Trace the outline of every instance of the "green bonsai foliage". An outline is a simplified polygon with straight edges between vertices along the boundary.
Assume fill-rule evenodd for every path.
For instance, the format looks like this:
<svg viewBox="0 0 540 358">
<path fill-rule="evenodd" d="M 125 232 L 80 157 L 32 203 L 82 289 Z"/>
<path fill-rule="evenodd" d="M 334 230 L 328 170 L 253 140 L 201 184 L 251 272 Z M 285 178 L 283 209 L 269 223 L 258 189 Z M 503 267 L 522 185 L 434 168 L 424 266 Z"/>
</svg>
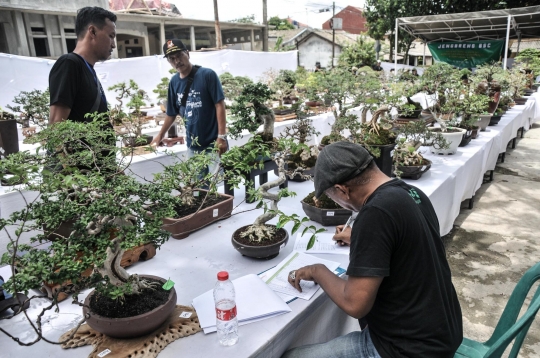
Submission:
<svg viewBox="0 0 540 358">
<path fill-rule="evenodd" d="M 295 72 L 288 70 L 280 70 L 279 72 L 274 70 L 270 70 L 264 73 L 264 83 L 272 90 L 273 94 L 272 99 L 279 102 L 279 107 L 283 107 L 283 103 L 284 97 L 289 97 L 294 96 L 295 92 L 295 87 L 296 83 Z"/>
<path fill-rule="evenodd" d="M 374 157 L 378 158 L 380 155 L 380 150 L 377 146 L 393 144 L 396 138 L 396 133 L 392 130 L 393 124 L 388 113 L 390 109 L 388 106 L 383 106 L 374 112 L 371 120 L 360 125 L 360 132 L 352 132 L 351 139 L 354 142 L 360 144 L 366 148 Z"/>
<path fill-rule="evenodd" d="M 163 77 L 156 87 L 156 88 L 151 91 L 154 91 L 152 92 L 157 94 L 157 98 L 160 102 L 166 100 L 168 95 L 168 90 L 170 79 L 171 78 Z M 169 73 L 174 74 L 178 72 L 174 69 L 171 69 L 170 68 Z"/>
<path fill-rule="evenodd" d="M 11 155 L 8 160 L 0 160 L 0 173 L 23 173 L 23 184 L 16 191 L 32 191 L 38 193 L 36 199 L 28 202 L 26 208 L 15 212 L 8 218 L 0 218 L 0 230 L 6 230 L 9 234 L 8 252 L 3 255 L 0 263 L 18 268 L 3 288 L 11 292 L 27 292 L 32 288 L 39 288 L 43 282 L 61 285 L 69 281 L 69 285 L 60 290 L 77 293 L 84 288 L 99 286 L 99 294 L 121 300 L 123 295 L 139 294 L 143 288 L 152 286 L 149 282 L 135 274 L 129 274 L 119 265 L 124 251 L 144 243 L 151 243 L 158 247 L 170 237 L 162 228 L 162 218 L 172 216 L 177 200 L 171 195 L 172 187 L 147 181 L 143 182 L 132 176 L 124 174 L 131 159 L 124 157 L 110 137 L 114 134 L 102 128 L 102 122 L 97 117 L 92 122 L 86 123 L 63 121 L 36 134 L 31 140 L 35 143 L 45 143 L 41 148 L 51 151 L 56 155 L 43 155 L 37 152 L 24 151 Z M 40 320 L 44 313 L 56 306 L 57 298 L 56 293 L 52 303 L 43 307 L 33 327 L 38 336 L 35 341 L 43 338 Z M 66 236 L 56 230 L 63 224 L 71 226 Z M 34 246 L 52 239 L 51 245 L 44 250 Z M 87 278 L 80 274 L 89 268 L 93 268 L 93 274 Z M 29 236 L 29 242 L 22 241 Z"/>
<path fill-rule="evenodd" d="M 421 84 L 426 94 L 429 103 L 434 103 L 433 107 L 430 111 L 439 124 L 443 132 L 447 132 L 447 124 L 445 120 L 451 119 L 460 103 L 462 94 L 464 89 L 464 85 L 461 79 L 462 74 L 459 70 L 455 69 L 450 65 L 442 62 L 438 62 L 425 70 L 421 79 Z"/>
<path fill-rule="evenodd" d="M 303 173 L 303 171 L 314 167 L 319 153 L 317 146 L 307 146 L 306 144 L 310 139 L 311 136 L 319 134 L 312 124 L 312 120 L 306 115 L 299 114 L 298 119 L 294 124 L 284 129 L 280 136 L 281 138 L 290 139 L 299 144 L 298 150 L 290 155 L 286 160 L 287 170 L 293 170 L 298 173 Z"/>
<path fill-rule="evenodd" d="M 424 160 L 423 156 L 417 151 L 418 148 L 413 144 L 407 141 L 406 138 L 400 138 L 397 142 L 397 144 L 394 149 L 392 157 L 393 161 L 394 169 L 394 173 L 396 177 L 400 178 L 403 172 L 398 168 L 408 166 L 419 166 L 423 164 Z"/>
<path fill-rule="evenodd" d="M 48 125 L 49 117 L 49 109 L 50 95 L 48 87 L 45 91 L 35 90 L 29 92 L 27 91 L 21 91 L 18 95 L 14 97 L 13 102 L 17 104 L 16 106 L 6 105 L 7 108 L 14 112 L 19 114 L 19 119 L 15 118 L 23 127 L 28 127 L 30 122 L 40 128 L 44 128 Z"/>
<path fill-rule="evenodd" d="M 14 120 L 15 118 L 16 117 L 12 113 L 4 111 L 2 107 L 0 105 L 0 121 L 5 120 Z"/>
<path fill-rule="evenodd" d="M 144 123 L 144 117 L 140 109 L 141 107 L 146 105 L 145 100 L 149 100 L 147 93 L 143 90 L 131 79 L 128 86 L 125 81 L 109 87 L 109 91 L 114 91 L 119 94 L 116 98 L 119 103 L 110 111 L 110 118 L 114 125 L 123 124 L 127 130 L 127 136 L 136 138 L 134 139 L 140 143 L 144 141 L 139 140 L 142 136 L 142 127 Z M 127 107 L 133 110 L 129 113 L 124 112 L 123 103 L 124 100 L 129 100 L 127 103 Z"/>
<path fill-rule="evenodd" d="M 498 102 L 500 98 L 501 84 L 498 80 L 504 75 L 505 70 L 501 66 L 501 62 L 492 62 L 494 63 L 485 64 L 478 67 L 473 75 L 470 76 L 471 81 L 475 89 L 476 93 L 488 95 L 492 102 Z M 491 112 L 498 106 L 495 105 Z M 489 109 L 486 105 L 486 111 Z"/>
<path fill-rule="evenodd" d="M 366 66 L 372 66 L 376 60 L 376 56 L 374 46 L 374 41 L 371 41 L 368 37 L 362 36 L 358 36 L 356 43 L 349 45 L 345 45 L 342 49 L 338 62 L 339 66 L 349 69 L 353 67 L 360 68 Z"/>
<path fill-rule="evenodd" d="M 527 69 L 531 70 L 533 74 L 533 78 L 540 75 L 540 50 L 538 49 L 529 48 L 527 49 L 521 50 L 515 59 L 514 66 L 515 67 L 523 69 Z"/>
<path fill-rule="evenodd" d="M 253 81 L 249 77 L 243 76 L 233 76 L 230 72 L 226 72 L 219 76 L 222 86 L 224 94 L 227 99 L 232 101 L 236 99 L 241 93 L 244 87 L 249 84 L 253 84 Z"/>
<path fill-rule="evenodd" d="M 258 83 L 246 85 L 231 108 L 232 120 L 228 125 L 229 133 L 234 139 L 242 136 L 242 131 L 247 130 L 252 133 L 256 132 L 260 125 L 263 124 L 263 130 L 261 136 L 265 142 L 271 142 L 273 139 L 275 118 L 273 112 L 268 108 L 266 104 L 273 96 L 273 92 L 265 84 L 258 82 Z"/>
</svg>

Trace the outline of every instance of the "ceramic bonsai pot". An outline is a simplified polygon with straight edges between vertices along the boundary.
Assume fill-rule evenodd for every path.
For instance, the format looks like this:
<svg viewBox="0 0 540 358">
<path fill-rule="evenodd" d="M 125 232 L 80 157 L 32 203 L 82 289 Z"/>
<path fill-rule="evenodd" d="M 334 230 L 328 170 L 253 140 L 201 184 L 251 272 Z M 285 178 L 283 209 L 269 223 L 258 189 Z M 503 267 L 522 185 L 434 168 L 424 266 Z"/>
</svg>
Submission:
<svg viewBox="0 0 540 358">
<path fill-rule="evenodd" d="M 521 98 L 517 98 L 514 100 L 517 105 L 524 105 L 527 101 L 529 99 L 522 97 Z"/>
<path fill-rule="evenodd" d="M 0 120 L 0 146 L 6 151 L 2 154 L 7 156 L 7 155 L 19 152 L 19 140 L 18 136 L 17 123 L 15 119 L 10 119 L 8 120 Z"/>
<path fill-rule="evenodd" d="M 374 158 L 376 164 L 381 171 L 388 176 L 391 176 L 392 172 L 393 162 L 392 158 L 391 153 L 395 146 L 395 143 L 387 145 L 373 145 L 372 147 L 380 149 L 380 155 L 378 158 Z"/>
<path fill-rule="evenodd" d="M 306 203 L 302 199 L 301 203 L 303 209 L 305 213 L 311 220 L 319 223 L 325 226 L 333 226 L 345 224 L 349 218 L 352 214 L 352 211 L 345 209 L 325 209 L 316 207 Z"/>
<path fill-rule="evenodd" d="M 233 209 L 233 201 L 234 197 L 231 195 L 218 193 L 219 196 L 227 198 L 226 199 L 216 204 L 198 211 L 197 213 L 180 218 L 164 218 L 163 221 L 164 224 L 163 229 L 171 233 L 171 236 L 176 239 L 183 239 L 189 236 L 193 232 L 217 221 L 230 217 Z"/>
<path fill-rule="evenodd" d="M 487 127 L 488 126 L 492 116 L 491 114 L 487 114 L 485 115 L 480 115 L 480 119 L 477 123 L 480 129 L 480 131 L 485 131 Z"/>
<path fill-rule="evenodd" d="M 177 299 L 176 291 L 173 287 L 170 291 L 168 299 L 165 303 L 149 312 L 137 316 L 122 318 L 107 318 L 91 312 L 89 308 L 91 296 L 96 292 L 92 291 L 85 300 L 83 308 L 83 314 L 85 315 L 90 312 L 90 317 L 86 321 L 91 328 L 110 337 L 119 338 L 132 338 L 139 337 L 152 332 L 158 328 L 172 313 L 176 307 Z M 158 280 L 164 283 L 168 280 L 160 277 L 148 275 L 141 275 L 140 277 Z"/>
<path fill-rule="evenodd" d="M 454 128 L 449 128 L 447 132 L 441 132 L 441 133 L 445 139 L 449 144 L 449 149 L 444 149 L 436 148 L 433 146 L 430 147 L 431 152 L 435 154 L 444 155 L 450 155 L 456 153 L 458 147 L 462 140 L 463 136 L 466 131 L 465 129 L 458 128 L 452 127 Z M 435 130 L 440 128 L 430 129 L 431 130 Z"/>
<path fill-rule="evenodd" d="M 495 116 L 492 116 L 488 125 L 491 126 L 497 125 L 501 119 L 502 117 L 502 115 L 497 115 L 499 116 L 493 115 Z"/>
<path fill-rule="evenodd" d="M 402 178 L 406 178 L 414 180 L 418 180 L 423 174 L 424 173 L 430 169 L 431 165 L 431 161 L 427 159 L 424 158 L 422 164 L 423 165 L 413 166 L 398 166 L 397 169 L 402 172 L 401 177 Z"/>
<path fill-rule="evenodd" d="M 273 109 L 274 114 L 277 115 L 285 115 L 294 113 L 294 110 L 292 109 Z"/>
<path fill-rule="evenodd" d="M 288 241 L 289 237 L 288 233 L 284 228 L 278 229 L 285 233 L 284 238 L 278 242 L 267 245 L 249 245 L 240 242 L 235 239 L 235 235 L 250 225 L 246 225 L 236 230 L 233 234 L 231 241 L 234 248 L 240 253 L 244 256 L 260 259 L 266 259 L 268 260 L 278 256 L 280 250 L 285 247 Z"/>
</svg>

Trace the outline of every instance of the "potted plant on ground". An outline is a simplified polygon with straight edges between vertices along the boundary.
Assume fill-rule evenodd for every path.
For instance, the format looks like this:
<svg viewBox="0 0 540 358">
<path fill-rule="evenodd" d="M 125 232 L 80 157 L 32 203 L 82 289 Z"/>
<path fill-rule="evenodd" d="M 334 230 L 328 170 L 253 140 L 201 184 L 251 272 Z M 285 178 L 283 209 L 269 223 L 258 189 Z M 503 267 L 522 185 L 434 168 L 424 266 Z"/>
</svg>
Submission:
<svg viewBox="0 0 540 358">
<path fill-rule="evenodd" d="M 19 189 L 38 192 L 37 198 L 27 204 L 27 208 L 14 212 L 8 219 L 0 219 L 0 231 L 13 226 L 17 228 L 10 237 L 7 253 L 2 256 L 1 264 L 11 265 L 13 274 L 4 287 L 12 292 L 25 291 L 40 286 L 43 282 L 60 284 L 71 283 L 60 290 L 78 293 L 84 288 L 95 287 L 95 291 L 87 297 L 83 310 L 84 316 L 77 324 L 78 328 L 85 320 L 95 329 L 113 337 L 134 337 L 151 332 L 167 318 L 176 305 L 176 291 L 163 289 L 164 279 L 128 273 L 119 265 L 125 250 L 149 241 L 158 247 L 169 238 L 169 233 L 162 229 L 162 218 L 172 215 L 176 198 L 170 195 L 171 189 L 148 181 L 143 183 L 124 173 L 130 160 L 116 160 L 119 149 L 110 141 L 111 133 L 104 131 L 99 120 L 87 123 L 63 121 L 36 134 L 32 141 L 42 144 L 56 155 L 45 156 L 25 151 L 11 155 L 9 163 L 0 160 L 0 173 L 4 173 L 16 166 L 23 174 L 24 185 Z M 53 295 L 52 304 L 43 306 L 31 328 L 38 336 L 27 343 L 23 337 L 12 337 L 18 344 L 32 344 L 45 338 L 40 322 L 42 316 L 56 306 L 58 292 Z M 60 234 L 56 229 L 70 220 L 72 230 L 65 235 Z M 44 251 L 33 246 L 48 240 L 52 236 L 56 237 Z M 146 313 L 133 316 L 133 307 L 144 308 Z M 154 305 L 146 305 L 140 300 L 148 302 L 148 297 L 155 297 Z M 80 274 L 89 268 L 93 269 L 93 274 L 87 277 Z M 127 320 L 132 322 L 120 328 L 116 325 Z M 30 236 L 30 243 L 22 241 L 26 234 Z M 154 320 L 147 317 L 155 314 L 161 317 Z M 99 322 L 105 322 L 105 327 L 100 326 Z M 78 303 L 75 295 L 73 303 Z"/>
</svg>

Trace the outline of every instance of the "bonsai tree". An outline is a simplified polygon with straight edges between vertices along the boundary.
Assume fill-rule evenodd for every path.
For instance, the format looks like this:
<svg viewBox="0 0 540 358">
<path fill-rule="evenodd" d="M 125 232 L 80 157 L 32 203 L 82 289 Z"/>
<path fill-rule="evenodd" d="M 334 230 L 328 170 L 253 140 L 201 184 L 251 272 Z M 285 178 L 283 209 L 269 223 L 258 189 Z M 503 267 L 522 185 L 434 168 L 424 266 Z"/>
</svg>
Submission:
<svg viewBox="0 0 540 358">
<path fill-rule="evenodd" d="M 308 146 L 307 143 L 310 139 L 311 136 L 319 134 L 312 124 L 312 119 L 305 114 L 298 111 L 298 120 L 292 125 L 285 128 L 279 137 L 286 139 L 291 139 L 300 145 L 296 153 L 290 155 L 286 160 L 286 167 L 290 170 L 301 170 L 302 172 L 306 170 L 314 167 L 319 153 L 317 146 Z"/>
<path fill-rule="evenodd" d="M 241 93 L 244 87 L 248 84 L 253 84 L 253 81 L 249 77 L 245 76 L 233 76 L 230 72 L 226 72 L 219 76 L 223 91 L 226 99 L 230 101 L 234 101 Z"/>
<path fill-rule="evenodd" d="M 113 86 L 109 87 L 109 91 L 114 91 L 118 93 L 117 99 L 118 103 L 111 111 L 110 117 L 114 124 L 123 124 L 127 130 L 127 132 L 124 138 L 127 144 L 132 147 L 138 144 L 146 145 L 148 141 L 142 139 L 142 128 L 145 123 L 144 116 L 140 109 L 141 107 L 146 105 L 145 100 L 149 100 L 147 93 L 143 90 L 132 80 L 130 80 L 129 85 L 125 82 L 121 82 Z M 129 113 L 124 112 L 123 103 L 124 100 L 129 100 L 126 105 L 129 108 L 133 110 Z"/>
<path fill-rule="evenodd" d="M 277 230 L 283 227 L 289 221 L 295 222 L 291 233 L 294 234 L 309 218 L 301 218 L 296 214 L 288 215 L 278 209 L 278 204 L 282 197 L 296 196 L 297 195 L 286 188 L 281 189 L 277 192 L 270 192 L 270 190 L 279 186 L 285 182 L 287 174 L 292 177 L 303 172 L 298 169 L 288 171 L 285 167 L 286 160 L 290 155 L 298 152 L 300 146 L 290 138 L 281 138 L 276 140 L 276 151 L 270 153 L 261 138 L 254 136 L 243 147 L 233 147 L 229 151 L 222 155 L 222 162 L 225 167 L 235 167 L 238 174 L 247 171 L 256 157 L 271 155 L 278 168 L 278 178 L 261 185 L 251 193 L 258 201 L 257 208 L 263 208 L 264 212 L 253 223 L 242 232 L 240 236 L 247 239 L 252 242 L 256 242 L 260 243 L 273 238 Z M 305 226 L 304 233 L 308 230 L 313 232 L 308 245 L 308 249 L 312 247 L 316 238 L 316 234 L 325 230 L 312 226 Z M 278 216 L 278 223 L 274 226 L 267 225 L 268 222 Z"/>
<path fill-rule="evenodd" d="M 162 106 L 162 111 L 166 113 L 166 106 L 168 94 L 168 89 L 170 80 L 171 79 L 167 77 L 163 77 L 156 87 L 156 88 L 151 91 L 154 91 L 152 92 L 157 94 L 158 103 Z M 169 71 L 170 74 L 174 74 L 177 72 L 176 70 L 171 68 Z"/>
<path fill-rule="evenodd" d="M 232 120 L 228 126 L 229 134 L 234 138 L 242 137 L 242 131 L 247 130 L 252 133 L 256 132 L 262 123 L 263 129 L 260 135 L 264 141 L 269 143 L 273 141 L 274 133 L 274 127 L 275 117 L 272 111 L 268 108 L 267 103 L 273 96 L 273 91 L 265 84 L 259 82 L 254 84 L 249 84 L 244 87 L 241 93 L 236 99 L 235 103 L 231 106 Z"/>
<path fill-rule="evenodd" d="M 57 296 L 60 292 L 75 293 L 74 303 L 78 304 L 76 294 L 86 288 L 95 287 L 97 298 L 112 301 L 120 309 L 126 297 L 148 294 L 157 288 L 155 284 L 135 274 L 130 274 L 120 266 L 120 260 L 125 250 L 144 243 L 151 243 L 158 247 L 170 237 L 162 228 L 162 218 L 173 215 L 177 199 L 171 195 L 172 187 L 147 181 L 143 182 L 124 174 L 131 161 L 130 157 L 125 157 L 110 139 L 112 133 L 103 130 L 101 123 L 96 117 L 93 122 L 83 123 L 64 121 L 37 133 L 31 140 L 35 143 L 43 143 L 44 148 L 56 154 L 45 156 L 27 151 L 14 154 L 7 159 L 0 161 L 0 176 L 7 172 L 11 172 L 24 181 L 18 191 L 28 190 L 38 193 L 36 199 L 27 203 L 27 207 L 5 218 L 0 219 L 0 229 L 9 232 L 8 252 L 2 256 L 1 264 L 12 266 L 12 276 L 3 288 L 13 292 L 27 291 L 41 286 L 43 282 L 64 285 L 53 297 L 52 303 L 43 307 L 31 327 L 38 336 L 27 342 L 21 337 L 9 336 L 19 344 L 31 345 L 42 339 L 54 343 L 43 336 L 41 318 L 45 312 L 56 307 Z M 52 239 L 50 246 L 40 250 L 36 245 Z M 80 275 L 86 269 L 93 269 L 90 276 Z M 29 244 L 22 239 L 30 235 Z M 67 224 L 67 232 L 59 229 Z M 80 327 L 86 317 L 77 323 Z"/>
<path fill-rule="evenodd" d="M 394 149 L 392 157 L 394 166 L 394 173 L 399 179 L 403 173 L 400 169 L 400 167 L 414 166 L 418 166 L 423 165 L 424 159 L 422 155 L 417 151 L 418 147 L 412 143 L 407 141 L 406 138 L 400 138 L 397 143 Z"/>
<path fill-rule="evenodd" d="M 491 98 L 486 110 L 489 113 L 494 113 L 499 103 L 501 91 L 501 85 L 497 79 L 503 74 L 505 70 L 502 67 L 500 62 L 494 62 L 482 65 L 477 68 L 474 74 L 470 76 L 472 83 L 475 87 L 477 93 L 484 94 Z"/>
<path fill-rule="evenodd" d="M 439 62 L 429 67 L 424 71 L 421 84 L 426 94 L 427 102 L 434 104 L 429 110 L 439 124 L 442 132 L 447 132 L 447 121 L 455 114 L 457 106 L 459 106 L 464 87 L 461 79 L 462 75 L 460 71 L 455 69 L 450 65 L 442 62 Z"/>
<path fill-rule="evenodd" d="M 513 68 L 515 67 L 531 72 L 530 80 L 533 82 L 536 76 L 540 75 L 540 50 L 538 49 L 529 48 L 520 51 L 518 55 L 516 56 Z M 533 83 L 529 83 L 529 87 Z"/>
<path fill-rule="evenodd" d="M 19 119 L 16 120 L 24 127 L 29 127 L 31 123 L 41 129 L 45 128 L 48 124 L 49 118 L 49 108 L 50 94 L 48 88 L 44 91 L 37 90 L 29 91 L 21 91 L 18 95 L 14 97 L 13 102 L 17 104 L 16 106 L 6 105 L 6 107 L 15 113 L 19 113 Z"/>
</svg>

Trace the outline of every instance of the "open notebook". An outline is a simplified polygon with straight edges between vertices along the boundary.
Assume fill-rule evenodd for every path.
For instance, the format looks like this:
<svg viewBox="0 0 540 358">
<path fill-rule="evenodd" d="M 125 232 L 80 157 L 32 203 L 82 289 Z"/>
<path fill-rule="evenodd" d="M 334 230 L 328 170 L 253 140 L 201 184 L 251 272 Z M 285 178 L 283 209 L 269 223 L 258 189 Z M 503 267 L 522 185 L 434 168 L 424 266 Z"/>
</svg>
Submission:
<svg viewBox="0 0 540 358">
<path fill-rule="evenodd" d="M 291 311 L 288 305 L 264 282 L 256 274 L 249 274 L 232 281 L 235 288 L 237 311 L 237 316 L 239 325 L 243 325 L 280 315 Z M 216 320 L 215 305 L 213 295 L 213 290 L 210 290 L 195 298 L 192 303 L 198 315 L 200 324 L 205 334 L 211 333 L 216 331 Z"/>
</svg>

